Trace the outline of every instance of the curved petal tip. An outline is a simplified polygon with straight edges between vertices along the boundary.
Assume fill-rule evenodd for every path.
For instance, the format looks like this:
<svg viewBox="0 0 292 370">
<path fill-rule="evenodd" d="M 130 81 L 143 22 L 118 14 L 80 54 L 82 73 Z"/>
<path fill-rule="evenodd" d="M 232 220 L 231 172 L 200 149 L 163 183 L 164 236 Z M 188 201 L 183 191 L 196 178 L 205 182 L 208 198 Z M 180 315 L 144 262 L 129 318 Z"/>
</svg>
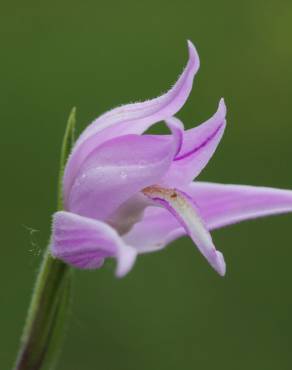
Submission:
<svg viewBox="0 0 292 370">
<path fill-rule="evenodd" d="M 143 193 L 154 202 L 153 203 L 163 207 L 169 211 L 174 216 L 194 242 L 202 254 L 219 275 L 224 276 L 226 271 L 226 267 L 223 255 L 220 251 L 216 250 L 209 232 L 200 216 L 199 212 L 192 199 L 189 195 L 177 189 L 170 189 L 157 186 L 154 186 L 143 189 Z"/>
<path fill-rule="evenodd" d="M 225 118 L 227 111 L 227 110 L 224 98 L 221 98 L 219 102 L 218 108 L 218 112 L 220 112 L 222 116 L 224 116 Z"/>
<path fill-rule="evenodd" d="M 226 271 L 226 264 L 223 255 L 220 251 L 214 249 L 214 253 L 212 257 L 209 258 L 209 261 L 212 267 L 217 271 L 219 275 L 223 277 L 225 275 Z"/>
<path fill-rule="evenodd" d="M 133 248 L 129 246 L 125 245 L 122 246 L 122 247 L 118 249 L 117 258 L 116 276 L 120 278 L 126 275 L 132 268 L 135 262 L 137 255 L 137 251 Z"/>
<path fill-rule="evenodd" d="M 196 48 L 193 43 L 189 40 L 187 40 L 188 49 L 189 53 L 189 61 L 195 65 L 195 73 L 196 73 L 200 66 L 200 59 L 197 51 Z"/>
</svg>

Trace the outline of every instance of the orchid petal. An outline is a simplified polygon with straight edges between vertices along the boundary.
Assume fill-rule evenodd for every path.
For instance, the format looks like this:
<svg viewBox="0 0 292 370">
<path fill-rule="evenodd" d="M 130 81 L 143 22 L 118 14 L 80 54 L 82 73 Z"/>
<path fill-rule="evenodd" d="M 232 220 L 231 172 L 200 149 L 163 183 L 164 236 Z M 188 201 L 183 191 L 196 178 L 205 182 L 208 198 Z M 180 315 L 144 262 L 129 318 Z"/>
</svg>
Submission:
<svg viewBox="0 0 292 370">
<path fill-rule="evenodd" d="M 184 132 L 184 126 L 182 122 L 178 119 L 175 117 L 171 117 L 165 120 L 165 121 L 169 129 L 171 130 L 172 134 L 172 140 L 174 140 L 176 148 L 175 153 L 175 158 L 181 150 L 183 144 Z"/>
<path fill-rule="evenodd" d="M 133 266 L 137 253 L 134 248 L 127 245 L 120 237 L 115 230 L 108 225 L 102 222 L 77 215 L 72 213 L 62 211 L 55 213 L 53 223 L 53 229 L 51 245 L 51 252 L 53 256 L 79 269 L 93 269 L 100 268 L 103 264 L 105 258 L 114 257 L 117 259 L 117 267 L 116 274 L 120 277 L 125 275 Z"/>
<path fill-rule="evenodd" d="M 224 258 L 221 252 L 217 251 L 214 245 L 210 234 L 203 222 L 195 205 L 188 195 L 175 189 L 167 189 L 156 186 L 152 186 L 143 190 L 143 193 L 155 203 L 167 209 L 172 215 L 176 217 L 178 221 L 197 246 L 200 251 L 210 264 L 219 274 L 223 276 L 226 270 Z"/>
<path fill-rule="evenodd" d="M 139 192 L 126 201 L 108 218 L 107 218 L 106 222 L 114 228 L 121 235 L 125 234 L 132 229 L 133 225 L 142 220 L 144 213 L 145 209 L 149 206 L 149 202 L 141 192 Z"/>
<path fill-rule="evenodd" d="M 165 209 L 156 207 L 148 207 L 145 211 L 142 219 L 134 225 L 130 231 L 123 236 L 124 241 L 128 244 L 136 248 L 139 254 L 147 253 L 157 251 L 162 249 L 170 243 L 180 237 L 186 234 L 186 231 L 174 215 Z"/>
<path fill-rule="evenodd" d="M 181 109 L 190 94 L 194 77 L 199 67 L 199 58 L 196 50 L 193 44 L 189 40 L 188 44 L 189 56 L 189 60 L 183 72 L 173 87 L 165 94 L 157 98 L 140 103 L 134 103 L 116 108 L 104 114 L 94 121 L 81 135 L 76 143 L 70 156 L 65 170 L 64 179 L 64 193 L 65 201 L 70 189 L 74 178 L 83 162 L 90 152 L 96 148 L 102 143 L 112 138 L 123 135 L 132 134 L 141 134 L 155 123 L 172 116 Z"/>
<path fill-rule="evenodd" d="M 236 223 L 242 221 L 270 215 L 292 212 L 292 191 L 266 187 L 262 187 L 238 185 L 232 185 L 201 182 L 194 182 L 187 187 L 188 192 L 196 202 L 201 210 L 203 218 L 206 222 L 209 229 L 215 229 Z"/>
<path fill-rule="evenodd" d="M 135 135 L 125 135 L 127 136 L 118 137 L 108 141 L 92 152 L 83 165 L 81 170 L 73 185 L 67 204 L 67 209 L 72 212 L 88 217 L 105 220 L 124 202 L 144 188 L 158 182 L 168 169 L 171 163 L 177 149 L 177 145 L 176 138 L 169 140 L 162 136 L 157 136 L 145 135 L 141 136 Z"/>
<path fill-rule="evenodd" d="M 226 107 L 223 99 L 221 99 L 217 111 L 214 116 L 199 126 L 189 130 L 185 131 L 181 150 L 177 155 L 163 181 L 163 184 L 168 184 L 171 186 L 179 186 L 190 183 L 202 170 L 206 165 L 215 151 L 223 135 L 226 124 L 225 118 L 226 114 Z"/>
<path fill-rule="evenodd" d="M 292 212 L 292 191 L 263 187 L 236 185 L 230 185 L 201 182 L 195 182 L 185 188 L 198 207 L 208 229 L 212 230 L 250 219 L 285 213 Z M 143 219 L 134 226 L 131 231 L 124 235 L 125 242 L 137 248 L 139 253 L 144 253 L 154 251 L 163 248 L 168 244 L 186 233 L 180 224 L 172 214 L 161 208 L 149 207 L 145 212 Z"/>
</svg>

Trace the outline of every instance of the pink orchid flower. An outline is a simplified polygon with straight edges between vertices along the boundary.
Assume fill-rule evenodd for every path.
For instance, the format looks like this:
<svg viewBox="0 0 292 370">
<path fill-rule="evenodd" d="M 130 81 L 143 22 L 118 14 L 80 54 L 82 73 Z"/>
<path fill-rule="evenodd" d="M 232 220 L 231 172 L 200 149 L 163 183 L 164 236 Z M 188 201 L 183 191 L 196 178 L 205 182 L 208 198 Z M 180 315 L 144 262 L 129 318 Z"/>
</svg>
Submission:
<svg viewBox="0 0 292 370">
<path fill-rule="evenodd" d="M 68 160 L 64 175 L 63 187 L 65 210 L 54 214 L 51 250 L 53 256 L 77 268 L 84 269 L 101 268 L 105 258 L 117 258 L 117 276 L 123 276 L 131 269 L 138 254 L 160 250 L 172 241 L 185 234 L 189 235 L 202 254 L 219 274 L 223 276 L 226 269 L 223 255 L 215 248 L 209 231 L 218 228 L 241 221 L 258 217 L 292 211 L 292 191 L 260 187 L 221 184 L 193 181 L 206 165 L 213 154 L 223 134 L 226 123 L 226 109 L 223 99 L 219 102 L 218 110 L 211 118 L 199 126 L 185 131 L 182 122 L 174 117 L 184 104 L 190 93 L 194 77 L 199 67 L 199 57 L 193 44 L 188 42 L 189 60 L 183 72 L 173 87 L 165 94 L 153 100 L 121 106 L 102 115 L 86 128 L 77 141 Z M 159 121 L 165 121 L 170 131 L 170 135 L 142 135 L 148 128 Z"/>
</svg>

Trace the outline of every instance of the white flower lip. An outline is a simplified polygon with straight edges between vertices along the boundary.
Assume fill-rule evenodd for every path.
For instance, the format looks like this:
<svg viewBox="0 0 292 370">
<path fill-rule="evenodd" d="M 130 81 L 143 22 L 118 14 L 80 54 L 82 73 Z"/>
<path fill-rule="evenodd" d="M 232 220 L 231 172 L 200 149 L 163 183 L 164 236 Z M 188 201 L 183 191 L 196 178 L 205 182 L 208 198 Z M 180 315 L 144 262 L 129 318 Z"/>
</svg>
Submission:
<svg viewBox="0 0 292 370">
<path fill-rule="evenodd" d="M 152 186 L 147 188 L 143 189 L 143 193 L 155 203 L 160 205 L 165 208 L 174 216 L 194 242 L 202 254 L 208 261 L 213 268 L 222 276 L 224 276 L 226 271 L 226 265 L 222 253 L 216 250 L 209 232 L 201 218 L 199 212 L 192 199 L 185 193 L 176 189 L 170 189 L 159 186 Z"/>
</svg>

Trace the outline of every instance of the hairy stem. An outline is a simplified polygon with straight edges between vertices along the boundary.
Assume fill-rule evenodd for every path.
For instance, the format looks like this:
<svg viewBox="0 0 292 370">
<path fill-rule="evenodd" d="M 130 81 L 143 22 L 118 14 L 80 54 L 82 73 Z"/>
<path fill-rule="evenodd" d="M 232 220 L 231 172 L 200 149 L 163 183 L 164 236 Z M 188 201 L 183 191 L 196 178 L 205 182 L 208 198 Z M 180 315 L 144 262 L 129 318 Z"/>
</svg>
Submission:
<svg viewBox="0 0 292 370">
<path fill-rule="evenodd" d="M 21 340 L 20 348 L 14 370 L 52 370 L 56 362 L 57 356 L 60 351 L 60 340 L 63 334 L 66 317 L 70 301 L 72 269 L 60 261 L 52 257 L 48 247 L 44 254 L 42 263 L 37 278 Z M 57 210 L 63 210 L 63 193 L 62 186 L 65 164 L 74 144 L 74 133 L 76 121 L 76 110 L 74 107 L 69 116 L 61 149 L 60 168 L 59 173 Z"/>
</svg>

